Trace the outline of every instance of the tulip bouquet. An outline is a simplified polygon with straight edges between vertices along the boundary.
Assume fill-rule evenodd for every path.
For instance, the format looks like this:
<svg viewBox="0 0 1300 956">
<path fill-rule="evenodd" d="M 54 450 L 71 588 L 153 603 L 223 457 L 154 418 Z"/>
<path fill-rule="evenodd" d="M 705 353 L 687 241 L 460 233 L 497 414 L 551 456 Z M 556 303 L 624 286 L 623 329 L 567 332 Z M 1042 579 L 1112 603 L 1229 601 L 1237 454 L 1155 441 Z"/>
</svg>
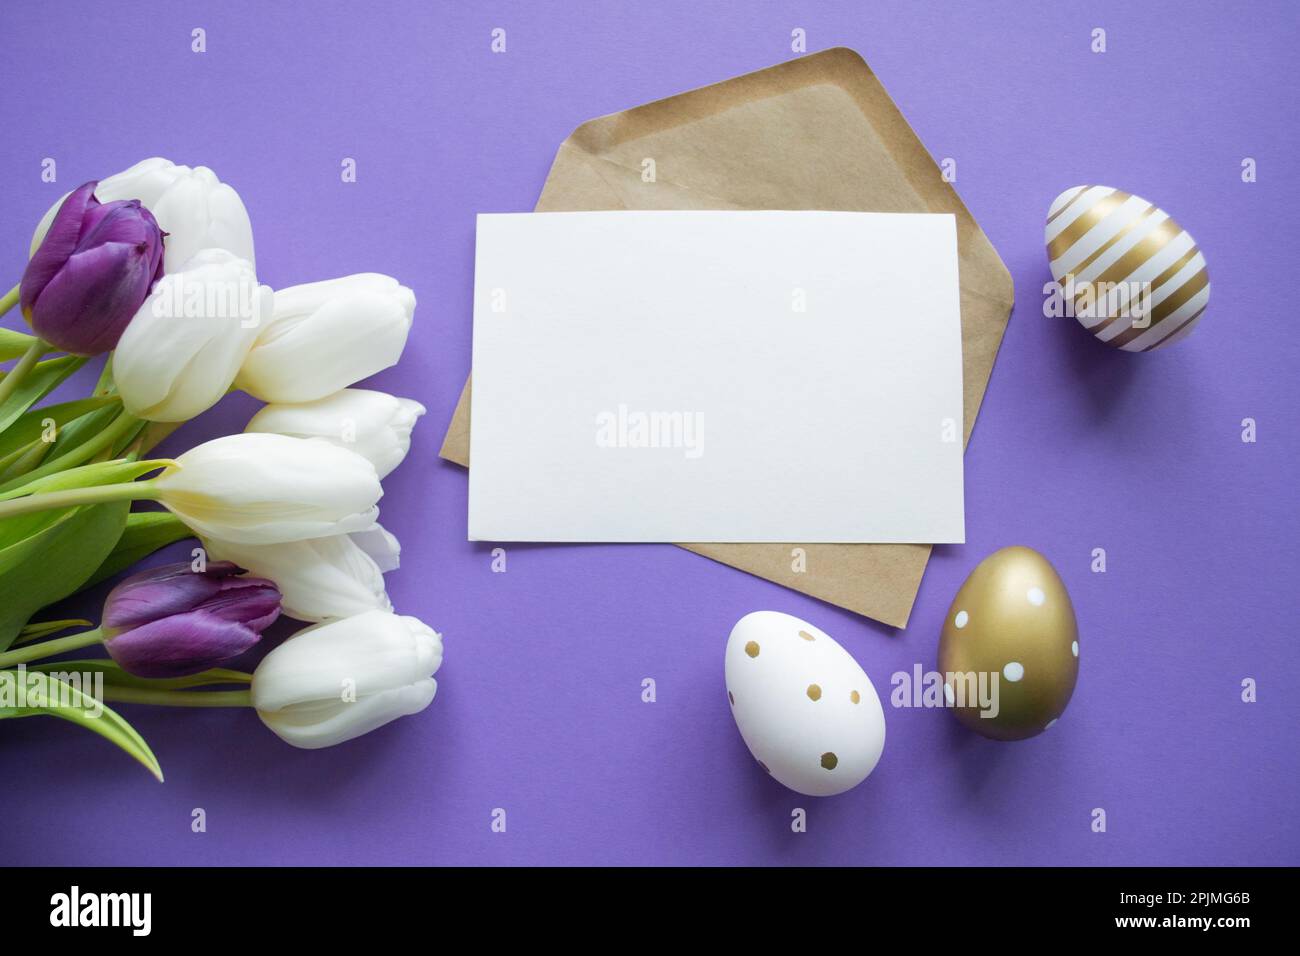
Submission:
<svg viewBox="0 0 1300 956">
<path fill-rule="evenodd" d="M 104 701 L 190 707 L 252 707 L 271 730 L 293 746 L 316 749 L 350 739 L 430 704 L 442 652 L 440 636 L 420 621 L 393 613 L 382 575 L 398 566 L 399 544 L 377 521 L 382 479 L 407 456 L 413 426 L 425 409 L 417 402 L 351 386 L 400 360 L 416 306 L 412 291 L 386 275 L 362 274 L 273 290 L 256 279 L 250 218 L 237 192 L 204 167 L 189 168 L 156 158 L 71 191 L 38 224 L 21 282 L 0 300 L 0 315 L 17 305 L 34 334 L 0 328 L 0 361 L 15 363 L 0 378 L 0 718 L 49 714 L 72 720 L 113 741 L 161 777 L 158 762 L 143 739 Z M 266 403 L 240 434 L 217 438 L 168 459 L 149 454 L 174 428 L 217 403 L 233 387 Z M 126 570 L 157 549 L 188 537 L 200 539 L 191 562 L 150 568 L 125 579 L 108 594 L 98 628 L 82 620 L 32 621 L 40 609 Z M 270 652 L 252 674 L 224 666 L 253 645 L 280 614 L 311 624 Z M 92 394 L 52 404 L 39 404 L 92 357 L 108 354 Z M 108 657 L 50 661 L 56 655 L 101 644 Z"/>
</svg>

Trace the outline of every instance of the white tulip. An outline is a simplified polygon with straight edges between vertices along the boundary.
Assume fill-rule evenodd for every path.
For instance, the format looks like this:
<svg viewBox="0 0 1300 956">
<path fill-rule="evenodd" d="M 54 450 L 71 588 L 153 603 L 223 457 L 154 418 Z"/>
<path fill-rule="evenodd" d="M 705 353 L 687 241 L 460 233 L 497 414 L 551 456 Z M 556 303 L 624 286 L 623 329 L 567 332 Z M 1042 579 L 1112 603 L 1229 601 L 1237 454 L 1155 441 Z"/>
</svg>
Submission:
<svg viewBox="0 0 1300 956">
<path fill-rule="evenodd" d="M 164 265 L 165 272 L 177 271 L 198 251 L 210 248 L 222 248 L 251 263 L 255 262 L 252 229 L 246 208 L 234 189 L 220 181 L 208 167 L 178 166 L 165 159 L 155 157 L 141 161 L 128 169 L 99 181 L 94 193 L 101 202 L 137 199 L 152 213 L 166 235 Z M 44 237 L 62 200 L 53 205 L 38 226 L 30 248 L 33 253 Z"/>
<path fill-rule="evenodd" d="M 365 734 L 401 716 L 418 713 L 432 701 L 438 685 L 432 677 L 442 662 L 442 637 L 416 618 L 374 610 L 347 619 L 315 625 L 294 635 L 266 656 L 255 671 L 251 685 L 252 702 L 263 722 L 285 741 L 299 748 L 314 749 L 331 746 Z"/>
<path fill-rule="evenodd" d="M 243 433 L 210 440 L 180 455 L 171 466 L 147 484 L 148 496 L 160 501 L 198 535 L 239 544 L 271 544 L 366 530 L 375 525 L 382 488 L 372 465 L 359 455 L 318 439 L 299 439 L 269 434 Z"/>
<path fill-rule="evenodd" d="M 346 533 L 326 537 L 273 544 L 251 545 L 206 538 L 202 542 L 211 560 L 232 561 L 255 576 L 272 580 L 280 590 L 283 613 L 297 620 L 315 622 L 345 618 L 374 609 L 390 611 L 392 607 L 384 586 L 383 573 L 372 557 Z"/>
<path fill-rule="evenodd" d="M 165 253 L 164 268 L 169 271 L 180 266 L 199 250 L 215 247 L 227 250 L 255 264 L 252 229 L 247 210 L 237 192 L 229 185 L 221 182 L 210 168 L 200 166 L 195 168 L 175 167 L 183 171 L 153 204 L 144 203 L 154 215 L 161 229 L 168 234 L 164 242 Z"/>
<path fill-rule="evenodd" d="M 377 523 L 370 528 L 350 535 L 353 541 L 367 553 L 384 574 L 398 569 L 400 565 L 400 544 L 397 538 Z"/>
<path fill-rule="evenodd" d="M 397 363 L 404 349 L 416 302 L 412 291 L 386 275 L 367 273 L 286 288 L 275 292 L 274 315 L 261 332 L 236 381 L 237 386 L 265 402 L 302 403 L 323 398 Z"/>
<path fill-rule="evenodd" d="M 152 210 L 167 189 L 190 169 L 185 166 L 179 166 L 162 157 L 152 157 L 140 161 L 127 169 L 100 180 L 96 188 L 96 197 L 102 202 L 132 199 L 137 199 L 144 205 Z"/>
<path fill-rule="evenodd" d="M 248 422 L 245 432 L 267 432 L 303 438 L 318 437 L 356 452 L 371 462 L 382 480 L 401 463 L 409 451 L 411 432 L 417 419 L 427 411 L 421 403 L 372 390 L 347 388 L 314 402 L 266 405 Z"/>
<path fill-rule="evenodd" d="M 113 376 L 127 412 L 150 421 L 176 422 L 191 419 L 217 402 L 227 392 L 273 306 L 273 293 L 269 286 L 259 285 L 251 263 L 221 249 L 208 249 L 191 258 L 183 270 L 163 275 L 124 331 L 113 357 Z"/>
</svg>

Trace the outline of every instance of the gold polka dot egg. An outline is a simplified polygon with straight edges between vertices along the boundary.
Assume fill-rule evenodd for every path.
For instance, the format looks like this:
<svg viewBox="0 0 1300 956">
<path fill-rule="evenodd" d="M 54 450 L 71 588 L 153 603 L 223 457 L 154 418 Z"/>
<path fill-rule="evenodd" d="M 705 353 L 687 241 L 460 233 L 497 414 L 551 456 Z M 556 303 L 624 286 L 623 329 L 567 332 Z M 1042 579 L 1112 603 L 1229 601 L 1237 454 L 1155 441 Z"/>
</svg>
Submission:
<svg viewBox="0 0 1300 956">
<path fill-rule="evenodd" d="M 774 611 L 760 611 L 747 614 L 733 628 L 725 651 L 725 680 L 729 704 L 742 738 L 761 768 L 783 785 L 802 794 L 827 797 L 853 788 L 871 773 L 881 756 L 885 735 L 884 713 L 878 694 L 863 669 L 845 649 L 822 630 L 794 616 Z"/>
<path fill-rule="evenodd" d="M 946 615 L 939 646 L 938 668 L 944 682 L 944 699 L 962 725 L 986 737 L 1001 740 L 1027 739 L 1049 729 L 1062 716 L 1077 682 L 1079 649 L 1077 623 L 1068 592 L 1055 569 L 1042 554 L 1030 548 L 1017 546 L 995 551 L 976 566 L 957 593 Z"/>
<path fill-rule="evenodd" d="M 1061 193 L 1049 208 L 1045 236 L 1051 273 L 1060 288 L 1060 314 L 1072 315 L 1104 344 L 1127 351 L 1140 352 L 1163 348 L 1185 339 L 1198 324 L 1209 302 L 1210 286 L 1207 262 L 1192 237 L 1165 211 L 1138 196 L 1106 186 L 1078 186 Z"/>
</svg>

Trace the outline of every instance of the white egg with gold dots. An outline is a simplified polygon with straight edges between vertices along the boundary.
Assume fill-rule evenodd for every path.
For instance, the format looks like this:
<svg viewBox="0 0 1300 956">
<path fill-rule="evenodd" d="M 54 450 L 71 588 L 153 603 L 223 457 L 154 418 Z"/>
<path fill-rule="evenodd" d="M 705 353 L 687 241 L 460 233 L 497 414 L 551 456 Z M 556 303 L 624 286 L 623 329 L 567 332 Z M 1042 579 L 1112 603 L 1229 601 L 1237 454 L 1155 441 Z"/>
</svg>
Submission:
<svg viewBox="0 0 1300 956">
<path fill-rule="evenodd" d="M 760 768 L 786 787 L 805 795 L 826 796 L 842 793 L 863 781 L 877 765 L 883 750 L 885 735 L 884 709 L 872 683 L 856 660 L 824 631 L 798 617 L 775 611 L 758 611 L 745 615 L 733 628 L 725 651 L 725 681 L 728 699 L 738 730 Z"/>
</svg>

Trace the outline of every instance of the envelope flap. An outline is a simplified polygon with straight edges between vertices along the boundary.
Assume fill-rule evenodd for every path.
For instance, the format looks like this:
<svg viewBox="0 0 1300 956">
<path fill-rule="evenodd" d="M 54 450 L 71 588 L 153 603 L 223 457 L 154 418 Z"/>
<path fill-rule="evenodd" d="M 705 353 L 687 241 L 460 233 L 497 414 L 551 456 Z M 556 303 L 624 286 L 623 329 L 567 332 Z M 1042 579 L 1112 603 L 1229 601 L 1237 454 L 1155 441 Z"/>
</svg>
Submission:
<svg viewBox="0 0 1300 956">
<path fill-rule="evenodd" d="M 658 181 L 655 189 L 641 189 L 644 182 L 642 168 L 633 169 L 614 161 L 588 153 L 569 139 L 561 146 L 536 207 L 535 212 L 594 211 L 633 209 L 644 210 L 668 210 L 745 208 L 672 182 Z"/>
<path fill-rule="evenodd" d="M 588 121 L 573 132 L 565 143 L 587 155 L 597 174 L 617 192 L 624 208 L 832 209 L 883 212 L 946 212 L 957 217 L 965 292 L 987 298 L 1009 311 L 1013 296 L 1011 278 L 997 253 L 861 56 L 846 48 L 835 48 L 696 90 Z M 550 182 L 537 209 L 550 207 Z"/>
</svg>

